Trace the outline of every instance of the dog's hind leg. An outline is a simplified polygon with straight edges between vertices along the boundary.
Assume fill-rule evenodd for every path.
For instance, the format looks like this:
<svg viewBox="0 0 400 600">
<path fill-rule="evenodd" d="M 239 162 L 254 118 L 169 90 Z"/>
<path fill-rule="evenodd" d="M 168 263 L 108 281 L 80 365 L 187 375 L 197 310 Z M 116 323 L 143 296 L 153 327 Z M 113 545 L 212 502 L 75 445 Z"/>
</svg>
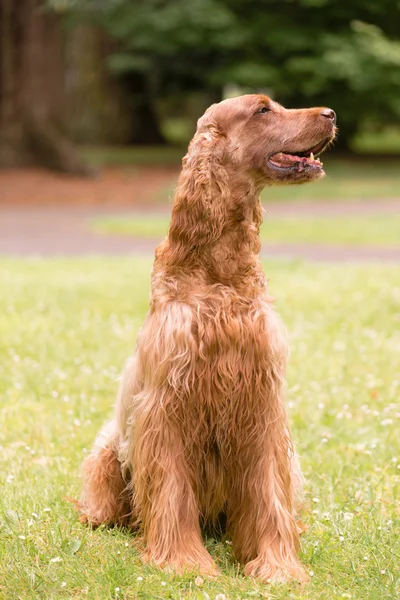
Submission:
<svg viewBox="0 0 400 600">
<path fill-rule="evenodd" d="M 297 530 L 300 535 L 307 530 L 307 526 L 299 519 L 299 513 L 302 508 L 304 478 L 302 474 L 299 457 L 294 447 L 290 457 L 291 471 L 292 507 L 292 514 L 296 521 Z"/>
<path fill-rule="evenodd" d="M 122 475 L 121 466 L 116 453 L 116 445 L 115 422 L 111 421 L 102 429 L 97 438 L 91 452 L 85 460 L 82 466 L 82 472 L 84 483 L 81 498 L 78 504 L 81 514 L 81 521 L 96 527 L 101 524 L 116 525 L 128 525 L 132 522 L 130 496 L 126 482 Z"/>
<path fill-rule="evenodd" d="M 126 430 L 128 426 L 130 406 L 136 389 L 135 364 L 135 357 L 131 357 L 127 362 L 118 390 L 114 419 L 104 426 L 97 437 L 92 450 L 82 465 L 83 487 L 81 498 L 78 504 L 81 514 L 81 520 L 90 524 L 95 527 L 103 523 L 113 525 L 123 525 L 135 527 L 137 522 L 133 509 L 133 496 L 131 470 L 131 466 L 126 459 Z"/>
</svg>

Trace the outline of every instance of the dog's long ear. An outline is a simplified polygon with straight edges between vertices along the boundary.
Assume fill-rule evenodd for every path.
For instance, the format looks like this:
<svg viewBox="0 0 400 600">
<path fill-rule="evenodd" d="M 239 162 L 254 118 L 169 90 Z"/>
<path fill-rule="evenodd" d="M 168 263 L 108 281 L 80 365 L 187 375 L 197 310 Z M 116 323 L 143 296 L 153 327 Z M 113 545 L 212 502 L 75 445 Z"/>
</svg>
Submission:
<svg viewBox="0 0 400 600">
<path fill-rule="evenodd" d="M 213 112 L 211 107 L 198 122 L 197 130 L 189 146 L 188 152 L 183 161 L 183 166 L 174 200 L 169 235 L 170 242 L 174 245 L 184 246 L 189 249 L 209 243 L 220 236 L 226 222 L 227 208 L 229 197 L 229 188 L 228 175 L 223 165 L 223 161 L 226 144 L 226 135 L 222 128 L 212 119 Z"/>
</svg>

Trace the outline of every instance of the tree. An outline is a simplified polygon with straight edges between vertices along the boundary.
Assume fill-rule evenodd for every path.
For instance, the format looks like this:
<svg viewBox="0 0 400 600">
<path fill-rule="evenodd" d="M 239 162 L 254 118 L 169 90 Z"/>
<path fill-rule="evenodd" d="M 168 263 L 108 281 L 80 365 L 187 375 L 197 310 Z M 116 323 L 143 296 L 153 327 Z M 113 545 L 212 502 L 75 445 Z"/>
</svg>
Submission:
<svg viewBox="0 0 400 600">
<path fill-rule="evenodd" d="M 78 57 L 79 64 L 68 65 L 74 70 L 74 79 L 78 88 L 82 88 L 92 104 L 94 100 L 94 119 L 89 118 L 84 100 L 79 103 L 83 110 L 82 117 L 88 121 L 96 121 L 97 139 L 89 141 L 102 142 L 114 142 L 127 144 L 154 145 L 165 144 L 165 139 L 161 131 L 156 106 L 156 98 L 152 84 L 152 79 L 147 70 L 132 64 L 134 60 L 133 56 L 123 55 L 121 64 L 119 49 L 121 45 L 118 35 L 111 35 L 109 18 L 114 8 L 121 5 L 120 0 L 49 0 L 53 6 L 62 6 L 66 16 L 66 21 L 69 27 L 69 45 L 85 47 L 85 56 Z M 113 130 L 109 131 L 107 125 L 103 118 L 109 107 Z M 89 77 L 85 77 L 85 81 L 77 81 L 85 69 L 85 63 L 89 63 Z M 84 34 L 84 39 L 77 34 L 80 29 Z M 98 44 L 89 44 L 94 39 Z M 118 115 L 114 110 L 118 104 Z M 127 68 L 125 63 L 126 59 L 129 63 Z"/>
<path fill-rule="evenodd" d="M 115 74 L 141 73 L 143 78 L 150 82 L 155 95 L 164 96 L 176 91 L 199 90 L 221 90 L 225 83 L 237 83 L 249 89 L 269 89 L 276 98 L 289 106 L 303 106 L 313 104 L 332 106 L 338 112 L 342 146 L 348 146 L 354 133 L 365 124 L 397 120 L 400 115 L 399 95 L 400 91 L 400 51 L 399 32 L 396 26 L 396 0 L 259 0 L 125 0 L 104 0 L 100 21 L 116 44 L 116 49 L 109 60 L 109 66 Z"/>
<path fill-rule="evenodd" d="M 13 166 L 30 163 L 36 164 L 71 173 L 88 174 L 89 170 L 65 135 L 63 127 L 64 97 L 63 39 L 60 18 L 58 14 L 44 6 L 42 0 L 0 0 L 0 165 Z"/>
</svg>

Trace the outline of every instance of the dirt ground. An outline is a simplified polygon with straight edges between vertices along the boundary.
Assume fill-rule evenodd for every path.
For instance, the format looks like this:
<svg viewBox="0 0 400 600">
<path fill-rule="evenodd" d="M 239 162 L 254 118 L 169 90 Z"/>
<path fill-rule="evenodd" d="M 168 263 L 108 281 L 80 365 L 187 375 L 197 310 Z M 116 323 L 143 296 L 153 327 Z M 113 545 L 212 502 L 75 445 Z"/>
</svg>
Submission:
<svg viewBox="0 0 400 600">
<path fill-rule="evenodd" d="M 170 207 L 165 196 L 174 185 L 179 171 L 179 167 L 106 167 L 96 178 L 90 179 L 66 176 L 38 169 L 11 169 L 0 171 L 0 255 L 11 256 L 57 256 L 124 255 L 129 254 L 152 255 L 159 240 L 146 240 L 123 236 L 103 236 L 92 231 L 90 223 L 93 218 L 108 214 L 123 216 L 136 211 L 169 211 Z M 372 260 L 400 262 L 400 248 L 356 248 L 324 245 L 283 243 L 263 245 L 263 255 L 290 258 L 301 258 L 322 261 L 365 261 Z M 377 200 L 366 203 L 358 201 L 344 202 L 327 201 L 286 203 L 279 202 L 266 204 L 266 215 L 286 216 L 329 215 L 372 214 L 384 211 L 390 214 L 400 214 L 400 200 Z"/>
<path fill-rule="evenodd" d="M 175 181 L 178 173 L 178 167 L 155 167 L 121 167 L 105 168 L 94 178 L 73 177 L 55 173 L 41 169 L 10 169 L 0 170 L 0 206 L 15 207 L 37 207 L 56 206 L 61 207 L 84 206 L 116 206 L 125 207 L 144 206 L 157 203 L 157 192 L 165 189 Z"/>
<path fill-rule="evenodd" d="M 153 166 L 127 166 L 103 168 L 95 178 L 73 177 L 36 168 L 24 169 L 0 169 L 0 211 L 13 208 L 17 209 L 56 208 L 62 210 L 70 209 L 117 210 L 169 210 L 168 195 L 176 182 L 180 170 L 179 166 Z M 346 202 L 325 201 L 270 202 L 265 206 L 268 214 L 293 216 L 374 214 L 379 212 L 400 213 L 400 199 L 379 199 L 366 202 L 353 200 Z"/>
</svg>

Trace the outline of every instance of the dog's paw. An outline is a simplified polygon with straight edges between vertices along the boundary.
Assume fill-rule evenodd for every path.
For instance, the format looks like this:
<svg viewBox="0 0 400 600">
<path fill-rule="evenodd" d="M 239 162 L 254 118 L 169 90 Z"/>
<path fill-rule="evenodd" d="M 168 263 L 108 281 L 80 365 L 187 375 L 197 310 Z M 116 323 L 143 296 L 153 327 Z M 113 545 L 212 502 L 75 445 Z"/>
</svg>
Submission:
<svg viewBox="0 0 400 600">
<path fill-rule="evenodd" d="M 157 565 L 162 569 L 170 572 L 174 572 L 180 575 L 190 572 L 195 572 L 203 576 L 211 578 L 215 578 L 220 575 L 220 571 L 208 553 L 205 553 L 203 557 L 195 556 L 197 557 L 181 556 L 170 557 L 167 559 L 161 559 L 156 556 L 147 550 L 142 556 L 142 561 Z"/>
<path fill-rule="evenodd" d="M 308 525 L 304 524 L 301 520 L 297 520 L 296 522 L 296 526 L 298 534 L 301 535 L 307 531 L 308 529 Z"/>
<path fill-rule="evenodd" d="M 279 566 L 270 564 L 261 559 L 257 558 L 246 565 L 244 571 L 247 576 L 255 577 L 266 583 L 288 583 L 294 580 L 302 584 L 309 583 L 310 579 L 304 568 L 298 563 L 287 565 L 281 565 Z"/>
<path fill-rule="evenodd" d="M 100 526 L 101 523 L 96 519 L 92 518 L 84 508 L 81 503 L 81 502 L 73 498 L 67 497 L 63 497 L 66 501 L 73 505 L 74 509 L 79 513 L 79 519 L 80 523 L 88 526 L 93 529 L 95 529 Z"/>
<path fill-rule="evenodd" d="M 97 529 L 102 523 L 92 517 L 86 513 L 82 512 L 79 516 L 79 520 L 82 524 L 87 526 L 91 529 Z"/>
</svg>

